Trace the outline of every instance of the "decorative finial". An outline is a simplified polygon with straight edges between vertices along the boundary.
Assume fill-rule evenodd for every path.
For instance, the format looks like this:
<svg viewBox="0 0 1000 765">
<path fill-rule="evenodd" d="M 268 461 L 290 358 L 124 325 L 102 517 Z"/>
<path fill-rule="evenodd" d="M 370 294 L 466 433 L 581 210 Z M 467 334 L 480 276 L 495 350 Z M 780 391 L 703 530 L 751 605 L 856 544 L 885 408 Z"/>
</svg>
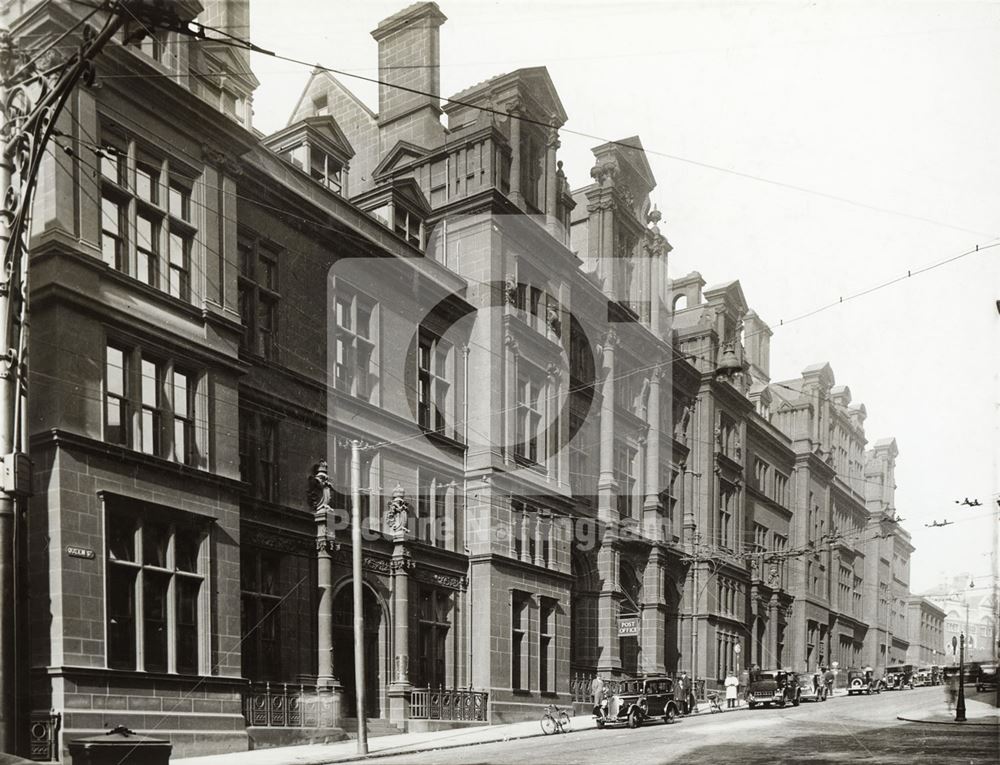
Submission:
<svg viewBox="0 0 1000 765">
<path fill-rule="evenodd" d="M 647 222 L 654 224 L 658 224 L 662 218 L 662 214 L 657 208 L 655 204 L 652 209 L 647 215 Z"/>
</svg>

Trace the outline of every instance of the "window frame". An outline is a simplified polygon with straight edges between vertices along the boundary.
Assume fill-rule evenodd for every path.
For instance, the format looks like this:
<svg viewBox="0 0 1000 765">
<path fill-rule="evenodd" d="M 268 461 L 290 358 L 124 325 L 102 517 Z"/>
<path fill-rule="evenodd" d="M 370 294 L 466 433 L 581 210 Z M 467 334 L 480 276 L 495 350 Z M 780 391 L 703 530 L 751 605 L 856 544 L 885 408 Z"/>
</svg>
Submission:
<svg viewBox="0 0 1000 765">
<path fill-rule="evenodd" d="M 106 508 L 104 514 L 104 557 L 106 568 L 104 576 L 106 610 L 104 658 L 107 669 L 191 676 L 205 675 L 209 656 L 205 643 L 211 627 L 210 599 L 208 588 L 211 559 L 209 523 L 175 513 L 168 514 L 136 508 Z M 181 601 L 183 587 L 193 584 L 198 587 L 194 597 L 194 639 L 195 655 L 193 664 L 183 664 L 185 657 L 181 645 L 184 636 L 180 620 L 185 609 Z M 113 636 L 115 612 L 111 605 L 117 578 L 127 581 L 125 591 L 130 590 L 131 621 L 119 637 Z M 194 571 L 179 566 L 178 539 L 186 533 L 194 538 Z M 165 533 L 162 561 L 147 561 L 149 536 L 154 533 Z M 113 534 L 120 534 L 124 529 L 126 538 L 131 533 L 131 557 L 115 557 Z M 161 623 L 166 633 L 162 649 L 151 642 L 150 627 Z M 156 605 L 152 588 L 157 581 L 164 582 L 159 613 L 150 611 Z M 128 639 L 125 656 L 114 656 L 119 649 L 114 642 Z M 153 652 L 164 651 L 162 662 Z"/>
</svg>

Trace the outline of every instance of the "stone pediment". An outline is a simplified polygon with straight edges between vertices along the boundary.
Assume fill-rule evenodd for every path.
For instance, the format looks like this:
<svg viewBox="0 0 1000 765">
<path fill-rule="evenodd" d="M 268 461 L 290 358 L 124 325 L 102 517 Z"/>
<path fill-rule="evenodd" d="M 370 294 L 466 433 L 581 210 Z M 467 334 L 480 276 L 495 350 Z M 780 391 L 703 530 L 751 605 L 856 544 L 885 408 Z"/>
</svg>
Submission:
<svg viewBox="0 0 1000 765">
<path fill-rule="evenodd" d="M 373 171 L 373 177 L 378 178 L 389 174 L 397 167 L 408 163 L 416 159 L 420 159 L 428 154 L 427 150 L 415 144 L 406 141 L 400 140 L 383 158 Z"/>
</svg>

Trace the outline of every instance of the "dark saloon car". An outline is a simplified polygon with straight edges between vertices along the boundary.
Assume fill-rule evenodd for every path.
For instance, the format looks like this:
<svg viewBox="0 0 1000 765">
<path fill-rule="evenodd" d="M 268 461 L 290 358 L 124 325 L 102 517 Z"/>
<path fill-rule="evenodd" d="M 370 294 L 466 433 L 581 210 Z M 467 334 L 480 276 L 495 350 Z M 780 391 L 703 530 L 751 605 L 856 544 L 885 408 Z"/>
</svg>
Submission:
<svg viewBox="0 0 1000 765">
<path fill-rule="evenodd" d="M 778 669 L 758 671 L 751 675 L 750 683 L 746 696 L 749 707 L 753 709 L 759 705 L 783 707 L 788 703 L 798 707 L 800 700 L 800 693 L 798 677 L 796 673 Z"/>
<path fill-rule="evenodd" d="M 998 681 L 998 665 L 993 663 L 985 663 L 981 665 L 979 674 L 976 681 L 976 690 L 981 692 L 990 689 L 996 689 Z"/>
<path fill-rule="evenodd" d="M 848 695 L 861 695 L 865 694 L 869 695 L 873 692 L 880 693 L 881 689 L 881 684 L 879 680 L 875 678 L 874 673 L 870 670 L 864 670 L 852 669 L 848 671 L 847 688 Z"/>
<path fill-rule="evenodd" d="M 673 680 L 665 676 L 649 676 L 642 678 L 620 681 L 616 692 L 605 696 L 601 703 L 595 706 L 593 711 L 598 729 L 613 724 L 626 724 L 631 728 L 637 728 L 647 719 L 660 718 L 670 724 L 679 713 L 679 707 L 674 698 Z"/>
</svg>

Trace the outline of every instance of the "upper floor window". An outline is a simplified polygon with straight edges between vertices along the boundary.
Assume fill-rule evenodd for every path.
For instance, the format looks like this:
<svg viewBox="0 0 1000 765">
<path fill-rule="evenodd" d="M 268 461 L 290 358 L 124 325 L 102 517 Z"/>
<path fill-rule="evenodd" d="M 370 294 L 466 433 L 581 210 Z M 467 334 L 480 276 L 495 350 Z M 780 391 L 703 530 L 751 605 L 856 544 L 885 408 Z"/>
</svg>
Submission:
<svg viewBox="0 0 1000 765">
<path fill-rule="evenodd" d="M 278 448 L 279 439 L 278 420 L 259 413 L 241 409 L 239 413 L 239 456 L 241 480 L 249 484 L 253 495 L 264 500 L 274 502 L 278 501 L 279 481 Z"/>
<path fill-rule="evenodd" d="M 450 399 L 450 365 L 451 347 L 445 340 L 421 327 L 418 337 L 417 366 L 417 404 L 419 425 L 423 428 L 441 433 L 445 433 L 450 424 L 448 416 L 448 403 Z"/>
<path fill-rule="evenodd" d="M 365 401 L 371 400 L 376 380 L 373 370 L 377 363 L 376 355 L 378 334 L 375 319 L 375 303 L 369 299 L 344 287 L 338 286 L 333 308 L 336 325 L 336 335 L 333 351 L 333 382 L 337 390 Z"/>
<path fill-rule="evenodd" d="M 523 371 L 518 377 L 516 390 L 515 435 L 514 443 L 515 455 L 531 463 L 539 463 L 543 456 L 541 448 L 543 392 L 544 387 L 539 378 L 533 376 Z"/>
<path fill-rule="evenodd" d="M 191 300 L 191 276 L 193 249 L 197 231 L 192 210 L 193 174 L 128 137 L 104 132 L 98 152 L 101 180 L 101 209 L 100 244 L 103 258 L 109 266 L 185 302 Z"/>
<path fill-rule="evenodd" d="M 324 187 L 338 194 L 343 194 L 346 180 L 347 168 L 344 161 L 308 141 L 303 141 L 280 151 L 279 155 L 291 164 L 306 173 L 315 181 Z"/>
<path fill-rule="evenodd" d="M 614 448 L 614 466 L 615 478 L 618 485 L 618 492 L 617 501 L 620 517 L 633 517 L 639 506 L 638 499 L 634 496 L 636 487 L 634 468 L 637 450 L 622 442 L 616 442 Z"/>
<path fill-rule="evenodd" d="M 194 373 L 181 368 L 173 360 L 151 357 L 142 349 L 109 343 L 105 350 L 104 437 L 106 441 L 139 450 L 145 453 L 189 465 L 198 465 L 199 457 L 196 436 L 196 411 L 198 380 Z"/>
<path fill-rule="evenodd" d="M 166 30 L 153 30 L 145 29 L 141 39 L 130 41 L 129 46 L 130 47 L 141 52 L 152 59 L 160 63 L 165 63 L 168 51 L 168 47 L 170 40 L 170 33 Z"/>
<path fill-rule="evenodd" d="M 244 329 L 242 345 L 243 349 L 269 360 L 276 360 L 278 356 L 277 329 L 280 295 L 278 291 L 278 254 L 276 249 L 255 236 L 245 235 L 240 238 L 238 245 L 239 254 L 238 305 Z"/>
</svg>

